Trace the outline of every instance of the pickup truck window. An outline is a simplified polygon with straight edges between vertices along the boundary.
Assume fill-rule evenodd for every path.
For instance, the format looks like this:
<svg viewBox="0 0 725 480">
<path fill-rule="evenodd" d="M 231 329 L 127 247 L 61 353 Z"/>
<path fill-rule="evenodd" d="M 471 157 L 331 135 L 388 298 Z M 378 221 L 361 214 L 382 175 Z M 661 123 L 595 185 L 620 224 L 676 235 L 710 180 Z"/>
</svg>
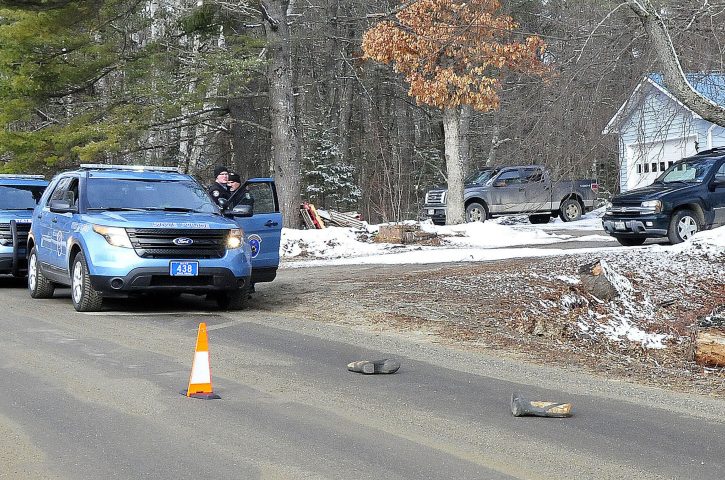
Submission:
<svg viewBox="0 0 725 480">
<path fill-rule="evenodd" d="M 485 184 L 492 176 L 496 174 L 498 170 L 485 170 L 473 172 L 473 173 L 464 179 L 464 184 Z"/>
<path fill-rule="evenodd" d="M 697 159 L 689 161 L 677 163 L 671 167 L 660 176 L 657 181 L 665 183 L 680 182 L 685 182 L 702 183 L 706 175 L 710 171 L 716 160 L 711 157 L 706 159 Z"/>
<path fill-rule="evenodd" d="M 539 182 L 543 180 L 543 171 L 539 168 L 526 168 L 522 171 L 524 172 L 523 177 L 522 183 L 528 183 Z"/>
<path fill-rule="evenodd" d="M 502 182 L 506 185 L 520 184 L 521 182 L 520 172 L 517 170 L 508 170 L 510 171 L 505 171 L 495 179 L 496 183 Z"/>
<path fill-rule="evenodd" d="M 87 194 L 88 208 L 102 210 L 122 209 L 127 210 L 167 210 L 212 213 L 217 213 L 218 209 L 212 202 L 204 189 L 193 181 L 175 181 L 145 179 L 89 178 L 87 182 Z"/>
<path fill-rule="evenodd" d="M 37 204 L 44 191 L 44 187 L 40 186 L 15 185 L 11 186 L 0 186 L 0 210 L 32 210 Z"/>
</svg>

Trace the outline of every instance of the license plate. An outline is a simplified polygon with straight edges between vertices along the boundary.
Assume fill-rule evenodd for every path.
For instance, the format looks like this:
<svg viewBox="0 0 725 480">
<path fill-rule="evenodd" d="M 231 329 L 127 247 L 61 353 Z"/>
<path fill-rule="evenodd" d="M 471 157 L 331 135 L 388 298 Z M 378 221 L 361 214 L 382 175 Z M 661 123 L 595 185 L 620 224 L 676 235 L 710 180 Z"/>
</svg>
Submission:
<svg viewBox="0 0 725 480">
<path fill-rule="evenodd" d="M 170 276 L 198 276 L 198 262 L 194 261 L 172 261 L 170 264 Z"/>
<path fill-rule="evenodd" d="M 435 210 L 433 209 L 428 209 L 428 213 L 429 215 L 433 215 L 435 214 Z"/>
<path fill-rule="evenodd" d="M 621 221 L 615 221 L 614 225 L 616 230 L 626 230 L 626 227 L 625 222 Z"/>
</svg>

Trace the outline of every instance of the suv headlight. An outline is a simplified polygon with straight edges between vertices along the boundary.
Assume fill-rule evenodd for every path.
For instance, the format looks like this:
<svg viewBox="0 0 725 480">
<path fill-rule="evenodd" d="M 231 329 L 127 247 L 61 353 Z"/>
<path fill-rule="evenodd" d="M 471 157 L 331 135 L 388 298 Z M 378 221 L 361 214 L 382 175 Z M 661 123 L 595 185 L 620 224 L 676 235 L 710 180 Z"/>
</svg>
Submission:
<svg viewBox="0 0 725 480">
<path fill-rule="evenodd" d="M 240 229 L 231 229 L 227 237 L 226 246 L 229 249 L 234 249 L 239 248 L 243 245 L 244 241 L 244 232 Z"/>
<path fill-rule="evenodd" d="M 125 229 L 118 227 L 109 227 L 97 225 L 93 225 L 93 231 L 104 237 L 109 244 L 114 246 L 126 248 L 133 248 Z"/>
<path fill-rule="evenodd" d="M 659 200 L 652 200 L 650 201 L 646 201 L 641 203 L 641 206 L 646 209 L 651 211 L 654 213 L 660 213 L 662 210 L 662 202 Z"/>
</svg>

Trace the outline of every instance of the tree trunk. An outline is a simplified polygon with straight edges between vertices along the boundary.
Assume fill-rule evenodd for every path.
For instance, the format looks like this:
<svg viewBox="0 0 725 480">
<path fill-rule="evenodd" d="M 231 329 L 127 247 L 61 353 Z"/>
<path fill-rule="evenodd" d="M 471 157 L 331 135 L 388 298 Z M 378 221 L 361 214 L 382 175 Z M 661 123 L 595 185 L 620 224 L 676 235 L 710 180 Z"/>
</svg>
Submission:
<svg viewBox="0 0 725 480">
<path fill-rule="evenodd" d="M 657 8 L 648 1 L 634 0 L 628 0 L 628 5 L 640 19 L 655 50 L 660 64 L 662 68 L 665 86 L 675 97 L 691 110 L 699 115 L 704 119 L 720 126 L 725 126 L 725 109 L 697 92 L 689 83 L 683 71 L 677 54 L 675 50 L 663 19 L 657 12 Z"/>
<path fill-rule="evenodd" d="M 461 123 L 461 107 L 443 109 L 443 116 L 445 143 L 445 152 L 448 188 L 446 203 L 447 208 L 446 219 L 446 224 L 458 224 L 465 223 L 464 190 L 464 175 L 465 163 L 462 150 L 462 138 L 466 133 Z"/>
<path fill-rule="evenodd" d="M 297 134 L 295 100 L 293 93 L 292 54 L 288 21 L 288 1 L 264 1 L 259 3 L 265 22 L 265 29 L 270 63 L 268 69 L 271 123 L 271 149 L 274 171 L 283 218 L 283 225 L 288 228 L 297 228 L 301 227 L 299 209 L 301 199 L 300 190 L 300 155 L 299 140 Z"/>
</svg>

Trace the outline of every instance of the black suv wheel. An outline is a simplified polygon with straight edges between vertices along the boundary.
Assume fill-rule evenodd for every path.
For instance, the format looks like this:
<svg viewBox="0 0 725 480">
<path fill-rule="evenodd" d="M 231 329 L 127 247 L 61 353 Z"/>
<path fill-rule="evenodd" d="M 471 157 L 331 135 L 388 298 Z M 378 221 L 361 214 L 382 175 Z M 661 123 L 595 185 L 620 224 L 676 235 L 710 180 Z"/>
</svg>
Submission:
<svg viewBox="0 0 725 480">
<path fill-rule="evenodd" d="M 668 237 L 671 243 L 674 244 L 680 243 L 691 238 L 696 233 L 701 230 L 701 228 L 698 217 L 695 212 L 689 209 L 682 209 L 676 211 L 671 218 L 668 230 Z"/>
<path fill-rule="evenodd" d="M 646 241 L 646 237 L 615 237 L 620 244 L 624 246 L 640 246 Z"/>
</svg>

